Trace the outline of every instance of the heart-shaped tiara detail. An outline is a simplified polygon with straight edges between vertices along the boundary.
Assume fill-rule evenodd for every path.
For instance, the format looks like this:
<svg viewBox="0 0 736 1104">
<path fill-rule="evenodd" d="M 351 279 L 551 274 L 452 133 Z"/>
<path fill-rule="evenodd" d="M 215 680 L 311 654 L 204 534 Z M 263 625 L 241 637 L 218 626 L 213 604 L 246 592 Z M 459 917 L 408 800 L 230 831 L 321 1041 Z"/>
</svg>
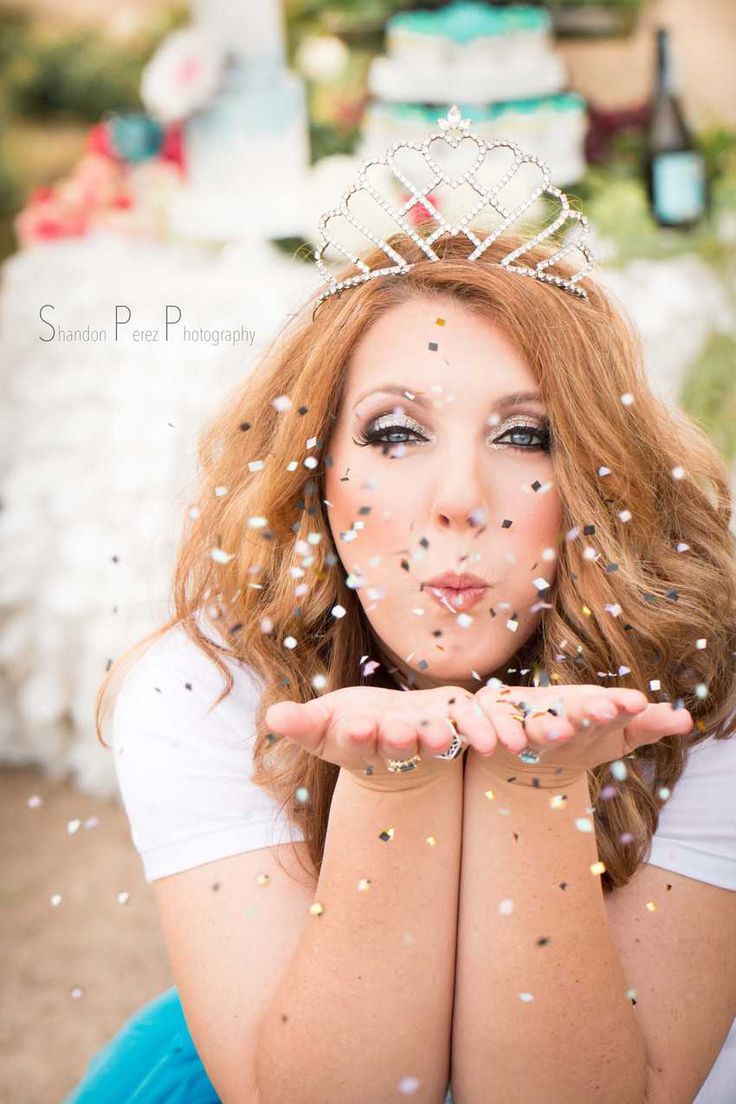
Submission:
<svg viewBox="0 0 736 1104">
<path fill-rule="evenodd" d="M 545 193 L 559 202 L 560 213 L 552 222 L 494 264 L 506 269 L 559 287 L 587 300 L 587 291 L 578 284 L 591 270 L 595 264 L 587 239 L 590 233 L 590 224 L 584 214 L 571 208 L 568 197 L 552 183 L 549 166 L 533 154 L 526 153 L 514 142 L 498 139 L 488 142 L 470 131 L 471 121 L 462 117 L 458 105 L 452 105 L 446 116 L 438 119 L 439 129 L 430 133 L 423 142 L 397 142 L 380 156 L 367 159 L 359 169 L 356 180 L 342 195 L 340 205 L 322 215 L 318 227 L 322 240 L 315 253 L 315 263 L 328 282 L 315 305 L 340 291 L 378 277 L 406 273 L 413 267 L 394 246 L 400 246 L 395 234 L 390 235 L 394 245 L 390 245 L 362 222 L 348 205 L 352 196 L 362 192 L 373 198 L 396 225 L 397 231 L 413 241 L 431 262 L 443 259 L 431 247 L 441 237 L 463 234 L 474 247 L 467 259 L 474 262 Z M 330 232 L 328 224 L 337 217 L 348 221 L 366 240 L 381 249 L 392 263 L 385 267 L 371 269 L 355 251 Z M 454 190 L 466 183 L 480 196 L 457 222 L 450 224 L 428 197 L 441 184 Z M 457 176 L 447 175 L 430 152 L 430 145 L 439 138 L 454 150 L 469 140 L 476 145 L 478 152 L 469 167 Z M 496 197 L 527 163 L 538 167 L 541 181 L 509 211 Z M 513 263 L 537 245 L 553 235 L 567 223 L 579 223 L 580 231 L 573 240 L 558 244 L 560 249 L 531 266 Z M 405 203 L 398 208 L 379 193 L 366 176 L 373 165 L 385 165 L 410 196 Z M 489 153 L 498 148 L 505 148 L 513 153 L 513 164 L 489 189 L 477 177 Z M 431 174 L 430 184 L 421 188 L 399 169 L 395 158 L 406 150 L 418 151 Z M 340 280 L 328 270 L 322 256 L 329 246 L 358 269 L 358 275 Z M 586 259 L 583 267 L 568 278 L 545 271 L 575 249 Z M 406 216 L 419 204 L 438 227 L 429 234 L 421 237 L 409 223 Z M 474 232 L 471 222 L 488 206 L 502 219 L 490 233 Z"/>
</svg>

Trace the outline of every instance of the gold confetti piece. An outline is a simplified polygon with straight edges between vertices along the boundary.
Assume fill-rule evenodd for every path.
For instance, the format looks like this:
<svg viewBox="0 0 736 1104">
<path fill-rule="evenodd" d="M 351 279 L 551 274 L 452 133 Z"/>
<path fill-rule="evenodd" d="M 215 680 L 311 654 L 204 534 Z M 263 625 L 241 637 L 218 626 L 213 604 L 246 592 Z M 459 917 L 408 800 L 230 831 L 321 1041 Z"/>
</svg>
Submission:
<svg viewBox="0 0 736 1104">
<path fill-rule="evenodd" d="M 436 846 L 437 842 L 436 838 L 432 835 L 426 837 L 426 842 L 431 846 Z"/>
<path fill-rule="evenodd" d="M 646 904 L 646 906 L 647 910 L 651 912 L 656 911 L 657 907 L 656 903 L 652 901 L 651 901 Z"/>
<path fill-rule="evenodd" d="M 369 890 L 372 883 L 370 879 L 366 878 L 360 878 L 358 885 L 358 890 L 361 892 L 365 892 Z"/>
<path fill-rule="evenodd" d="M 321 915 L 324 911 L 323 906 L 318 902 L 314 902 L 309 906 L 309 910 L 310 914 L 316 916 Z"/>
<path fill-rule="evenodd" d="M 491 789 L 485 791 L 485 795 L 489 800 L 493 800 L 497 797 L 496 796 L 495 792 Z"/>
<path fill-rule="evenodd" d="M 549 801 L 549 805 L 551 809 L 566 808 L 567 795 L 563 794 L 555 794 Z"/>
<path fill-rule="evenodd" d="M 582 611 L 584 615 L 588 617 L 592 615 L 592 612 L 590 608 L 585 605 L 582 606 Z"/>
<path fill-rule="evenodd" d="M 591 874 L 596 875 L 603 874 L 606 870 L 605 864 L 600 861 L 590 865 Z"/>
<path fill-rule="evenodd" d="M 259 886 L 268 886 L 270 882 L 270 876 L 264 873 L 257 875 L 256 881 Z"/>
<path fill-rule="evenodd" d="M 438 318 L 435 320 L 435 324 L 440 326 L 444 326 L 446 321 L 444 318 Z"/>
<path fill-rule="evenodd" d="M 378 838 L 385 842 L 393 839 L 394 833 L 394 828 L 392 827 L 384 830 L 380 833 Z"/>
</svg>

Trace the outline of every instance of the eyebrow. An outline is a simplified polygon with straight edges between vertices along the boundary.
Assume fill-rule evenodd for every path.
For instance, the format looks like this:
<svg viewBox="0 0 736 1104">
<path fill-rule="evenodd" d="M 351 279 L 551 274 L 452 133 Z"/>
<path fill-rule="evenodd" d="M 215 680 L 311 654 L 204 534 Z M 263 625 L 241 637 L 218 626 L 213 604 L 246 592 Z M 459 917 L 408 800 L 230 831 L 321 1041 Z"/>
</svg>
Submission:
<svg viewBox="0 0 736 1104">
<path fill-rule="evenodd" d="M 395 394 L 414 402 L 421 406 L 427 407 L 432 405 L 433 397 L 427 393 L 408 387 L 387 383 L 366 390 L 360 394 L 354 405 L 353 410 L 365 398 L 374 393 Z M 519 405 L 527 402 L 544 403 L 543 397 L 540 392 L 526 390 L 512 392 L 498 398 L 493 405 L 498 409 Z M 408 396 L 414 396 L 413 400 Z"/>
</svg>

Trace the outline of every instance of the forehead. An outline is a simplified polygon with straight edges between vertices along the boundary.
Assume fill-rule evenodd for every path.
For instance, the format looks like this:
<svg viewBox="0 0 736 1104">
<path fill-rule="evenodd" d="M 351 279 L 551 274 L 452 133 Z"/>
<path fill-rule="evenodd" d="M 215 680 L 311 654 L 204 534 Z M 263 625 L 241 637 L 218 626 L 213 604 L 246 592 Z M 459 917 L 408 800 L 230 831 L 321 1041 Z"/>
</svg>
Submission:
<svg viewBox="0 0 736 1104">
<path fill-rule="evenodd" d="M 424 298 L 412 299 L 388 310 L 362 335 L 351 356 L 346 388 L 348 401 L 355 401 L 368 390 L 390 380 L 429 391 L 433 387 L 435 396 L 445 393 L 486 400 L 503 391 L 536 387 L 535 376 L 523 355 L 500 326 L 452 299 Z"/>
</svg>

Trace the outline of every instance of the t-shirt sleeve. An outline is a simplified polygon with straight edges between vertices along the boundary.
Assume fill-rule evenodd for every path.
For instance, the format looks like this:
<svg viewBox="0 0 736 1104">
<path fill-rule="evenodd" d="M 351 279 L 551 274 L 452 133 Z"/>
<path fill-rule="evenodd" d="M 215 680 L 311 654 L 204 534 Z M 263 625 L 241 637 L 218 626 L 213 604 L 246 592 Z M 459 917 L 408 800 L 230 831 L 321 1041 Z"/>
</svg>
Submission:
<svg viewBox="0 0 736 1104">
<path fill-rule="evenodd" d="M 682 774 L 660 812 L 658 828 L 652 841 L 649 863 L 727 889 L 736 891 L 736 734 L 724 740 L 715 740 L 712 736 L 691 748 Z"/>
<path fill-rule="evenodd" d="M 298 825 L 291 826 L 272 794 L 251 781 L 255 713 L 262 687 L 259 677 L 247 665 L 225 658 L 235 678 L 230 692 L 217 707 L 210 709 L 224 687 L 224 676 L 178 624 L 152 643 L 126 674 L 113 705 L 112 738 L 117 778 L 134 845 L 141 856 L 147 882 L 228 856 L 305 837 Z"/>
</svg>

